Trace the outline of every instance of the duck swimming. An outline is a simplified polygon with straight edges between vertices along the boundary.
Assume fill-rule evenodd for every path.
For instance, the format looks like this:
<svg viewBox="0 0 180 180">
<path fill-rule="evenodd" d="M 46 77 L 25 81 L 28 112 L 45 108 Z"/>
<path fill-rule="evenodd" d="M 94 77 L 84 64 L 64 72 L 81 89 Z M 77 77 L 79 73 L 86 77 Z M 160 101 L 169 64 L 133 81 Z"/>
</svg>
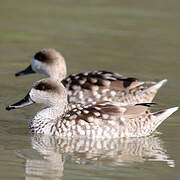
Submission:
<svg viewBox="0 0 180 180">
<path fill-rule="evenodd" d="M 59 52 L 54 49 L 43 49 L 36 53 L 33 58 L 30 66 L 24 70 L 17 73 L 16 72 L 16 76 L 19 76 L 36 72 L 44 74 L 59 81 L 64 85 L 68 92 L 68 98 L 69 102 L 77 102 L 85 104 L 92 103 L 90 102 L 105 101 L 120 102 L 124 105 L 142 103 L 152 102 L 152 101 L 156 94 L 158 90 L 163 84 L 168 81 L 165 79 L 161 81 L 156 83 L 152 82 L 147 82 L 139 81 L 135 78 L 125 77 L 119 74 L 106 71 L 92 71 L 74 74 L 70 75 L 71 76 L 66 77 L 66 65 L 65 61 L 63 57 Z"/>
<path fill-rule="evenodd" d="M 31 121 L 30 120 L 29 126 L 32 133 L 52 135 L 60 137 L 80 137 L 84 136 L 90 138 L 107 138 L 130 137 L 135 137 L 148 136 L 167 118 L 179 108 L 177 107 L 168 109 L 153 113 L 150 112 L 149 107 L 152 103 L 143 103 L 134 105 L 130 105 L 122 106 L 118 103 L 110 102 L 106 101 L 102 102 L 98 102 L 86 105 L 78 103 L 68 103 L 66 90 L 62 84 L 51 78 L 47 78 L 36 82 L 32 87 L 28 94 L 20 101 L 12 105 L 6 107 L 6 110 L 21 108 L 25 106 L 35 103 L 43 104 L 47 107 L 37 113 Z"/>
</svg>

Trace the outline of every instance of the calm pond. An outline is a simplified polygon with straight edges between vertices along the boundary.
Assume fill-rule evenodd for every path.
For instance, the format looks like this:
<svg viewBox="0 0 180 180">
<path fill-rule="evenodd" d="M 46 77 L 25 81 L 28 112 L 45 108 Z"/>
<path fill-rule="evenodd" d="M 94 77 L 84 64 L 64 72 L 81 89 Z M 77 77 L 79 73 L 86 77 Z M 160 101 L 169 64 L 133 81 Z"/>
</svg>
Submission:
<svg viewBox="0 0 180 180">
<path fill-rule="evenodd" d="M 12 1 L 1 1 L 0 10 L 0 52 L 1 56 L 0 65 L 0 104 L 0 180 L 18 179 L 36 180 L 45 179 L 59 179 L 72 180 L 87 179 L 102 180 L 106 179 L 141 180 L 167 180 L 171 179 L 176 180 L 180 179 L 180 111 L 175 113 L 158 128 L 158 132 L 149 137 L 95 141 L 84 139 L 61 139 L 44 136 L 33 136 L 29 133 L 28 122 L 41 107 L 36 105 L 9 112 L 5 111 L 5 107 L 21 99 L 31 87 L 32 83 L 45 76 L 37 74 L 17 78 L 13 75 L 27 66 L 35 52 L 43 48 L 56 48 L 66 57 L 68 68 L 68 73 L 79 72 L 90 70 L 110 70 L 131 77 L 136 77 L 141 80 L 151 80 L 156 81 L 168 78 L 168 83 L 161 88 L 154 101 L 160 105 L 154 108 L 156 110 L 180 105 L 180 79 L 180 0 L 153 0 L 149 1 L 115 0 L 68 0 L 38 0 L 26 1 L 20 0 Z"/>
</svg>

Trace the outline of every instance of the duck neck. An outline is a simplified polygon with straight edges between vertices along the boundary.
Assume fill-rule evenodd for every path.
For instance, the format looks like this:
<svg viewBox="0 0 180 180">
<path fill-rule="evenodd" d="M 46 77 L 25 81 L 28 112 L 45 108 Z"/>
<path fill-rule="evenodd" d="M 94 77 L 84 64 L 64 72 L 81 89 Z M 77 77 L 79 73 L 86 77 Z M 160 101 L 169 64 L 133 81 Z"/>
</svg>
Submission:
<svg viewBox="0 0 180 180">
<path fill-rule="evenodd" d="M 31 132 L 36 133 L 47 134 L 51 134 L 51 130 L 53 126 L 58 122 L 56 121 L 61 121 L 61 117 L 63 116 L 66 111 L 67 107 L 67 100 L 63 102 L 60 103 L 62 104 L 55 104 L 57 105 L 47 107 L 37 113 L 33 119 L 30 122 L 29 126 L 31 130 Z"/>
<path fill-rule="evenodd" d="M 59 72 L 58 73 L 54 72 L 54 73 L 49 74 L 51 75 L 47 75 L 51 78 L 59 80 L 61 82 L 66 76 L 66 71 L 65 73 Z"/>
<path fill-rule="evenodd" d="M 66 77 L 67 73 L 66 64 L 64 60 L 62 61 L 64 62 L 57 62 L 57 65 L 54 65 L 53 68 L 52 67 L 48 73 L 48 76 L 54 79 L 59 79 L 61 81 Z"/>
<path fill-rule="evenodd" d="M 41 114 L 41 115 L 45 113 L 47 115 L 45 116 L 43 115 L 44 118 L 53 119 L 55 119 L 61 116 L 65 113 L 66 107 L 66 106 L 61 107 L 63 106 L 49 106 L 51 107 L 47 107 L 42 110 L 36 114 L 39 114 L 37 115 Z"/>
</svg>

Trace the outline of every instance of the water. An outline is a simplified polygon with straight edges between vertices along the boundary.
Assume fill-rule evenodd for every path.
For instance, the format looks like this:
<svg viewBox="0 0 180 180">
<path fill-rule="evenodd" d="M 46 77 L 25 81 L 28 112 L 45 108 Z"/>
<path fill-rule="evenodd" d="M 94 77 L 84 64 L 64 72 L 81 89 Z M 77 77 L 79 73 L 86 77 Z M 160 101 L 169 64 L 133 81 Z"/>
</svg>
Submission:
<svg viewBox="0 0 180 180">
<path fill-rule="evenodd" d="M 179 121 L 180 113 L 176 113 L 165 121 L 158 129 L 159 133 L 147 138 L 122 139 L 111 141 L 95 142 L 84 139 L 58 139 L 50 137 L 32 136 L 29 132 L 27 124 L 28 120 L 41 108 L 37 105 L 10 112 L 5 111 L 5 106 L 13 103 L 22 98 L 27 93 L 33 82 L 43 77 L 42 75 L 33 75 L 17 78 L 13 75 L 28 65 L 34 53 L 42 48 L 51 47 L 61 51 L 67 61 L 68 73 L 99 69 L 104 69 L 117 72 L 127 76 L 136 77 L 142 80 L 160 80 L 168 77 L 168 82 L 160 91 L 154 101 L 159 103 L 158 109 L 178 106 L 180 101 L 179 92 L 180 63 L 179 59 L 180 55 L 180 40 L 179 36 L 180 26 L 179 22 L 180 16 L 180 2 L 176 0 L 127 1 L 87 0 L 68 1 L 58 0 L 45 0 L 27 1 L 19 0 L 13 1 L 1 1 L 0 12 L 1 27 L 0 32 L 0 52 L 1 56 L 0 65 L 0 104 L 0 179 L 29 179 L 33 180 L 46 179 L 123 179 L 127 180 L 132 179 L 160 180 L 180 179 L 180 125 Z"/>
</svg>

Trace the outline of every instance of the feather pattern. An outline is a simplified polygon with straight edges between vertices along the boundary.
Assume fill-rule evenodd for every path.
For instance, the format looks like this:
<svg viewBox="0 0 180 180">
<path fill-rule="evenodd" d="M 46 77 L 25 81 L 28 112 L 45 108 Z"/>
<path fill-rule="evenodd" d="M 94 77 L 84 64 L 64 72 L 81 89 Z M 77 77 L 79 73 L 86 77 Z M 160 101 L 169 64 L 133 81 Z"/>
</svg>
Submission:
<svg viewBox="0 0 180 180">
<path fill-rule="evenodd" d="M 151 113 L 148 107 L 154 104 L 146 103 L 134 105 L 122 105 L 119 103 L 115 103 L 107 101 L 98 102 L 94 102 L 86 105 L 78 103 L 68 103 L 67 98 L 67 94 L 65 89 L 63 85 L 56 81 L 55 79 L 48 78 L 39 81 L 35 83 L 25 99 L 27 101 L 32 101 L 35 103 L 45 104 L 47 107 L 42 110 L 36 114 L 34 118 L 30 121 L 29 125 L 31 132 L 35 133 L 42 134 L 54 135 L 60 137 L 79 137 L 84 136 L 90 138 L 107 138 L 130 137 L 135 137 L 148 136 L 167 118 L 174 112 L 179 108 L 177 107 L 160 111 L 155 113 Z M 22 100 L 13 105 L 6 107 L 7 110 L 19 108 L 23 107 L 21 103 L 29 105 Z"/>
</svg>

